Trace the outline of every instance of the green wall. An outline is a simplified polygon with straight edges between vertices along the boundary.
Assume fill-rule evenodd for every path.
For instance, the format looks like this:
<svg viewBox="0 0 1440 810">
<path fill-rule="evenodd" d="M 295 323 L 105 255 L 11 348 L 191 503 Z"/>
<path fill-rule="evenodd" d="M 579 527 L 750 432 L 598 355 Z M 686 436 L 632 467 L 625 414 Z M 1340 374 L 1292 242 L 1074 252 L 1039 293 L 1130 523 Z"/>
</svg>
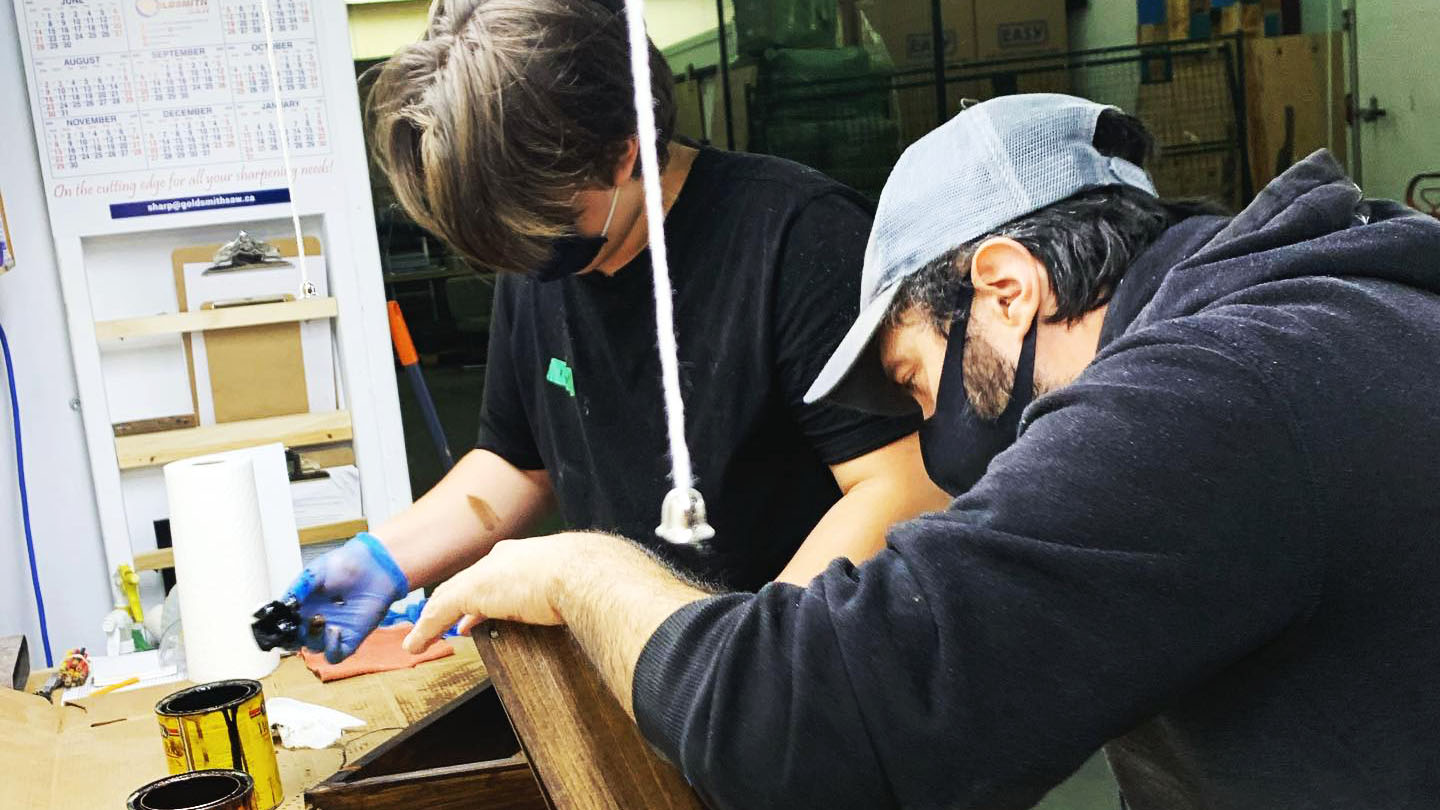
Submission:
<svg viewBox="0 0 1440 810">
<path fill-rule="evenodd" d="M 1137 9 L 1135 0 L 1090 0 L 1088 8 L 1072 13 L 1069 17 L 1070 47 L 1076 50 L 1135 44 L 1138 25 Z"/>
</svg>

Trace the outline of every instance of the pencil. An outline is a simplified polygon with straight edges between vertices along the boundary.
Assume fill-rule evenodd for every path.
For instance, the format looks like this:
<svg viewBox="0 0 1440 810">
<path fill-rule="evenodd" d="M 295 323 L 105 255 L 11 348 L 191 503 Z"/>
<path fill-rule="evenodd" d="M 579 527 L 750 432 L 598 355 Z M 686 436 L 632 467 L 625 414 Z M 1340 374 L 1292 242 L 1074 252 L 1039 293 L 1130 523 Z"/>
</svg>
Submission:
<svg viewBox="0 0 1440 810">
<path fill-rule="evenodd" d="M 99 689 L 91 693 L 88 697 L 95 697 L 101 695 L 138 683 L 140 679 L 138 676 L 133 676 L 126 679 Z"/>
</svg>

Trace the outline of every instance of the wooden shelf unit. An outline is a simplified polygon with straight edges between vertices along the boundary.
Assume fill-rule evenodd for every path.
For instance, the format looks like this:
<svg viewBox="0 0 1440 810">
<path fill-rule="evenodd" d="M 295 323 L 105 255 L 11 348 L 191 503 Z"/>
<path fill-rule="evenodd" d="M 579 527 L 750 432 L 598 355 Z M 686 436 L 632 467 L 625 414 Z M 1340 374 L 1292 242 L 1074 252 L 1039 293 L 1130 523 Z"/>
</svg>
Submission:
<svg viewBox="0 0 1440 810">
<path fill-rule="evenodd" d="M 120 470 L 128 470 L 162 465 L 175 460 L 276 442 L 292 448 L 346 441 L 352 438 L 350 411 L 338 410 L 330 412 L 296 414 L 120 437 L 114 439 Z"/>
<path fill-rule="evenodd" d="M 118 341 L 149 336 L 182 334 L 191 332 L 301 321 L 336 317 L 338 313 L 338 301 L 333 296 L 272 303 L 198 310 L 98 322 L 94 325 L 98 341 Z"/>
</svg>

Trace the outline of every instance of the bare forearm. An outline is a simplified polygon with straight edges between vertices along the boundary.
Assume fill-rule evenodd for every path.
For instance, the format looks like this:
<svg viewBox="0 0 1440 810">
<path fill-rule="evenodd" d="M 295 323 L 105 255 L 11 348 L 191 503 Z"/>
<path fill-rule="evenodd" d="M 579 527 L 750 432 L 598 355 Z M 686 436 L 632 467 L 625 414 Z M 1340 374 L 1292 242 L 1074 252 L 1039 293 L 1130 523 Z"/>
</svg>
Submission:
<svg viewBox="0 0 1440 810">
<path fill-rule="evenodd" d="M 815 526 L 776 580 L 804 586 L 836 558 L 844 557 L 858 565 L 884 549 L 886 533 L 890 526 L 928 512 L 945 508 L 950 498 L 925 476 L 916 439 L 912 435 L 868 456 L 833 468 L 845 493 Z"/>
<path fill-rule="evenodd" d="M 544 471 L 521 471 L 490 451 L 474 450 L 465 455 L 440 482 L 410 507 L 373 529 L 414 587 L 433 584 L 451 576 L 484 555 L 498 540 L 521 535 L 552 507 L 552 491 Z"/>
<path fill-rule="evenodd" d="M 711 594 L 684 581 L 641 550 L 621 538 L 602 537 L 578 546 L 577 552 L 555 581 L 552 604 L 563 622 L 567 624 L 627 713 L 634 717 L 632 694 L 635 667 L 645 645 L 660 625 L 677 610 Z"/>
</svg>

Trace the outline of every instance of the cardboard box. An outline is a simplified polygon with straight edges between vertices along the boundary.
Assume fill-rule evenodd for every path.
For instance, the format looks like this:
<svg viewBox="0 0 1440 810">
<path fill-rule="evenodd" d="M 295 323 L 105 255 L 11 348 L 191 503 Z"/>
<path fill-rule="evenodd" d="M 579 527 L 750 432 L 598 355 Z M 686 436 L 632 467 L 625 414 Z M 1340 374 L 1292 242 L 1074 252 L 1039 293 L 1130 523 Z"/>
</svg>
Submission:
<svg viewBox="0 0 1440 810">
<path fill-rule="evenodd" d="M 26 638 L 22 635 L 0 637 L 0 676 L 4 676 L 4 683 L 0 683 L 0 688 L 9 687 L 23 691 L 30 672 L 30 662 Z"/>
<path fill-rule="evenodd" d="M 1188 39 L 1190 34 L 1191 0 L 1166 0 L 1166 38 L 1173 41 L 1184 40 Z"/>
<path fill-rule="evenodd" d="M 1259 12 L 1261 19 L 1259 26 L 1263 31 L 1263 35 L 1267 37 L 1281 36 L 1288 33 L 1285 18 L 1285 11 L 1281 0 L 1262 0 L 1254 5 L 1259 5 Z M 1253 30 L 1254 22 L 1249 33 L 1259 33 Z"/>
<path fill-rule="evenodd" d="M 1219 36 L 1225 36 L 1234 35 L 1243 29 L 1242 9 L 1238 0 L 1212 0 L 1212 16 L 1214 28 L 1213 33 Z"/>
<path fill-rule="evenodd" d="M 1218 144 L 1233 140 L 1236 126 L 1234 110 L 1227 106 L 1216 106 L 1207 100 L 1226 98 L 1227 94 L 1223 64 L 1211 59 L 1190 58 L 1175 61 L 1167 81 L 1143 82 L 1139 87 L 1133 114 L 1145 122 L 1161 147 L 1202 144 Z"/>
<path fill-rule="evenodd" d="M 1273 36 L 1281 33 L 1286 20 L 1282 13 L 1282 0 L 1137 0 L 1138 43 L 1192 40 L 1207 40 L 1217 36 L 1230 36 L 1240 32 L 1254 36 Z"/>
<path fill-rule="evenodd" d="M 1149 166 L 1149 171 L 1157 190 L 1163 198 L 1205 198 L 1218 202 L 1231 209 L 1238 207 L 1241 202 L 1236 182 L 1238 171 L 1233 153 L 1201 153 L 1192 155 L 1168 156 L 1162 155 Z"/>
<path fill-rule="evenodd" d="M 1146 123 L 1160 146 L 1160 155 L 1149 167 L 1157 188 L 1164 197 L 1210 197 L 1234 209 L 1240 203 L 1234 154 L 1230 152 L 1170 155 L 1166 147 L 1187 147 L 1203 144 L 1222 145 L 1235 139 L 1235 111 L 1227 106 L 1217 107 L 1206 100 L 1226 97 L 1227 91 L 1223 62 L 1211 56 L 1195 54 L 1175 59 L 1168 74 L 1156 73 L 1156 80 L 1139 85 L 1134 114 Z"/>
<path fill-rule="evenodd" d="M 932 10 L 930 0 L 859 0 L 857 7 L 862 43 L 874 36 L 881 42 L 898 70 L 933 66 L 933 41 Z M 944 0 L 941 10 L 946 63 L 973 61 L 976 57 L 975 16 L 975 0 Z M 1054 0 L 1058 6 L 1063 4 L 1063 0 Z"/>
<path fill-rule="evenodd" d="M 1190 5 L 1189 28 L 1189 39 L 1194 40 L 1201 40 L 1213 38 L 1223 13 L 1223 4 L 1228 0 L 1191 0 Z"/>
<path fill-rule="evenodd" d="M 708 138 L 707 128 L 709 116 L 708 108 L 704 110 L 704 123 L 702 123 L 702 109 L 703 97 L 702 88 L 703 80 L 689 78 L 683 74 L 676 73 L 674 87 L 674 102 L 676 111 L 675 134 L 687 137 L 697 141 L 702 141 Z"/>
<path fill-rule="evenodd" d="M 1069 47 L 1067 18 L 1064 0 L 978 0 L 975 6 L 976 56 L 980 61 L 1067 51 Z"/>
<path fill-rule="evenodd" d="M 1166 0 L 1137 0 L 1137 42 L 1143 43 L 1152 42 L 1163 42 L 1168 38 L 1167 19 L 1167 7 Z"/>
<path fill-rule="evenodd" d="M 1254 190 L 1258 191 L 1281 171 L 1320 148 L 1328 148 L 1343 167 L 1347 160 L 1347 130 L 1344 111 L 1344 81 L 1329 81 L 1330 76 L 1343 76 L 1343 36 L 1337 32 L 1264 38 L 1247 43 L 1246 98 L 1250 161 Z"/>
<path fill-rule="evenodd" d="M 726 149 L 725 110 L 721 89 L 721 74 L 717 71 L 701 79 L 693 81 L 683 76 L 677 76 L 675 101 L 677 110 L 676 133 L 699 142 L 708 141 L 709 145 L 722 149 Z M 735 120 L 733 132 L 735 151 L 746 151 L 749 141 L 747 93 L 756 83 L 757 67 L 753 64 L 730 67 L 731 107 Z"/>
<path fill-rule="evenodd" d="M 0 800 L 3 810 L 50 810 L 54 808 L 124 808 L 126 797 L 139 786 L 167 775 L 167 762 L 154 708 L 156 701 L 191 684 L 179 682 L 84 698 L 65 707 L 31 694 L 0 688 Z M 406 669 L 321 683 L 297 656 L 286 657 L 274 673 L 262 679 L 266 699 L 283 696 L 334 708 L 367 721 L 367 727 L 347 732 L 338 748 L 289 750 L 277 747 L 277 758 L 287 799 L 281 808 L 303 808 L 302 792 L 457 697 L 486 676 L 475 647 L 467 640 L 457 640 L 453 656 Z M 33 672 L 29 687 L 37 689 L 49 673 Z"/>
<path fill-rule="evenodd" d="M 1137 0 L 1138 43 L 1180 41 L 1197 38 L 1208 38 L 1211 33 L 1211 0 Z M 1235 2 L 1235 0 L 1220 0 L 1220 2 Z"/>
</svg>

